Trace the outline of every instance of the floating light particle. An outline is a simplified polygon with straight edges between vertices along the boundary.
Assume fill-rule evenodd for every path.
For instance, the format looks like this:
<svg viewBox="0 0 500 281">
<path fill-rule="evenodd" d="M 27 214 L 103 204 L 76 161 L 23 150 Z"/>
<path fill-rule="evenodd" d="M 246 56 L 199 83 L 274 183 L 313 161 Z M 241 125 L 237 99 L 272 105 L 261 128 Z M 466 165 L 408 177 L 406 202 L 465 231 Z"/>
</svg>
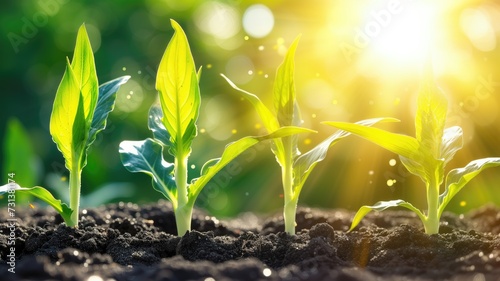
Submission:
<svg viewBox="0 0 500 281">
<path fill-rule="evenodd" d="M 231 133 L 234 134 L 238 133 L 237 132 L 237 130 L 236 129 L 232 129 Z"/>
<path fill-rule="evenodd" d="M 62 183 L 63 182 L 67 181 L 67 177 L 66 176 L 62 176 L 61 179 Z"/>
<path fill-rule="evenodd" d="M 467 202 L 465 201 L 461 201 L 460 204 L 461 207 L 465 207 L 467 204 Z"/>
<path fill-rule="evenodd" d="M 214 66 L 212 64 L 208 64 L 206 65 L 207 69 L 210 69 Z"/>
<path fill-rule="evenodd" d="M 401 100 L 399 99 L 401 98 L 396 98 L 393 103 L 395 104 L 393 105 L 399 105 Z"/>
<path fill-rule="evenodd" d="M 277 45 L 283 45 L 285 41 L 284 38 L 280 37 L 277 39 Z"/>
<path fill-rule="evenodd" d="M 257 123 L 254 125 L 255 129 L 259 129 L 263 126 L 259 123 Z"/>
<path fill-rule="evenodd" d="M 191 167 L 191 169 L 195 169 L 197 167 L 193 164 L 189 167 Z"/>
<path fill-rule="evenodd" d="M 206 132 L 206 129 L 202 128 L 200 129 L 200 133 L 202 133 L 202 134 Z"/>
<path fill-rule="evenodd" d="M 391 166 L 395 166 L 397 162 L 395 159 L 390 159 L 389 162 L 390 167 Z"/>
<path fill-rule="evenodd" d="M 396 180 L 389 179 L 388 181 L 387 179 L 387 186 L 391 187 L 392 186 L 396 183 Z"/>
<path fill-rule="evenodd" d="M 86 215 L 88 212 L 86 209 L 83 209 L 82 212 L 82 214 Z"/>
<path fill-rule="evenodd" d="M 264 78 L 268 78 L 269 76 L 270 75 L 266 74 L 265 73 Z"/>
<path fill-rule="evenodd" d="M 245 196 L 249 196 L 249 192 L 245 192 Z"/>
<path fill-rule="evenodd" d="M 130 91 L 129 94 L 132 95 L 135 93 L 132 91 Z"/>
<path fill-rule="evenodd" d="M 253 71 L 251 70 L 249 70 L 248 73 L 249 75 L 253 75 Z"/>
<path fill-rule="evenodd" d="M 75 250 L 74 249 L 73 254 L 74 256 L 78 256 L 79 255 L 79 251 Z"/>
<path fill-rule="evenodd" d="M 122 71 L 126 71 L 128 69 L 126 67 L 122 67 Z"/>
<path fill-rule="evenodd" d="M 266 48 L 262 45 L 260 45 L 258 48 L 259 51 L 262 51 Z"/>
<path fill-rule="evenodd" d="M 131 95 L 127 95 L 126 97 L 129 101 L 131 99 Z"/>
<path fill-rule="evenodd" d="M 370 175 L 374 175 L 374 171 L 372 170 L 371 170 L 367 173 Z"/>
<path fill-rule="evenodd" d="M 249 36 L 244 36 L 244 40 L 247 41 L 249 40 Z"/>
<path fill-rule="evenodd" d="M 312 118 L 316 118 L 318 116 L 316 114 L 312 114 L 311 116 Z"/>
<path fill-rule="evenodd" d="M 140 69 L 138 72 L 139 75 L 143 73 L 142 72 Z"/>
<path fill-rule="evenodd" d="M 374 181 L 369 181 L 369 184 L 372 184 L 373 182 Z"/>
<path fill-rule="evenodd" d="M 307 145 L 311 144 L 311 142 L 312 142 L 310 138 L 306 138 L 304 141 L 304 144 Z"/>
<path fill-rule="evenodd" d="M 266 277 L 267 277 L 271 276 L 272 272 L 269 268 L 265 268 L 263 271 L 263 275 Z"/>
</svg>

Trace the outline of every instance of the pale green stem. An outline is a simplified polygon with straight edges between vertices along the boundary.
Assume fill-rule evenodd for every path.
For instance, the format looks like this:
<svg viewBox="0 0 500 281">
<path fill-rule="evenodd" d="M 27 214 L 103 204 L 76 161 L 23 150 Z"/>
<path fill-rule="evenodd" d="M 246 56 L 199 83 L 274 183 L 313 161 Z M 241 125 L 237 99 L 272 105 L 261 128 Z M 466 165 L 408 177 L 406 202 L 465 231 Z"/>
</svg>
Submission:
<svg viewBox="0 0 500 281">
<path fill-rule="evenodd" d="M 188 204 L 188 185 L 187 187 L 188 156 L 181 153 L 181 155 L 175 157 L 175 180 L 177 188 L 177 207 L 174 211 L 177 225 L 178 236 L 183 236 L 186 232 L 191 230 L 192 204 Z"/>
<path fill-rule="evenodd" d="M 69 181 L 70 203 L 70 208 L 72 209 L 71 220 L 70 222 L 66 222 L 67 225 L 71 227 L 78 227 L 79 217 L 80 194 L 81 192 L 81 171 L 80 167 L 78 163 L 73 163 L 73 166 L 69 176 Z"/>
<path fill-rule="evenodd" d="M 293 163 L 292 146 L 292 142 L 290 137 L 285 137 L 281 140 L 283 140 L 285 156 L 285 162 L 282 168 L 282 180 L 284 192 L 284 216 L 285 232 L 286 232 L 292 235 L 295 234 L 295 220 L 298 197 L 294 197 L 293 182 Z"/>
<path fill-rule="evenodd" d="M 427 185 L 427 201 L 428 205 L 427 218 L 425 222 L 424 221 L 424 226 L 426 234 L 437 234 L 439 231 L 439 225 L 440 221 L 438 207 L 439 209 L 439 184 L 437 178 L 439 177 L 435 176 L 431 180 Z"/>
</svg>

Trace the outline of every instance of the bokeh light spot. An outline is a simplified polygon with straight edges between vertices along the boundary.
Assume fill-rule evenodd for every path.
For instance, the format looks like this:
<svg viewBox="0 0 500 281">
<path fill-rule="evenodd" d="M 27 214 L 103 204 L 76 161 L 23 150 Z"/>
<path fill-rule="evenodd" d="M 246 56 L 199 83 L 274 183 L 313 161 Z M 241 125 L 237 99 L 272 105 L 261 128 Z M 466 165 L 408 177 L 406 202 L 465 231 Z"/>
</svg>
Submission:
<svg viewBox="0 0 500 281">
<path fill-rule="evenodd" d="M 397 162 L 395 159 L 390 159 L 389 164 L 391 166 L 395 166 Z"/>
<path fill-rule="evenodd" d="M 243 16 L 243 27 L 246 33 L 255 38 L 260 38 L 264 37 L 269 34 L 272 30 L 274 26 L 274 17 L 272 11 L 266 6 L 262 4 L 256 4 L 247 8 Z"/>
<path fill-rule="evenodd" d="M 194 16 L 195 23 L 198 29 L 219 39 L 227 39 L 236 35 L 239 31 L 241 27 L 239 21 L 239 15 L 236 9 L 224 3 L 213 1 L 205 2 L 196 10 Z"/>
<path fill-rule="evenodd" d="M 474 46 L 476 48 L 481 51 L 486 52 L 494 50 L 496 47 L 496 35 L 489 18 L 484 12 L 479 9 L 466 9 L 461 13 L 460 22 L 462 29 L 469 39 Z"/>
</svg>

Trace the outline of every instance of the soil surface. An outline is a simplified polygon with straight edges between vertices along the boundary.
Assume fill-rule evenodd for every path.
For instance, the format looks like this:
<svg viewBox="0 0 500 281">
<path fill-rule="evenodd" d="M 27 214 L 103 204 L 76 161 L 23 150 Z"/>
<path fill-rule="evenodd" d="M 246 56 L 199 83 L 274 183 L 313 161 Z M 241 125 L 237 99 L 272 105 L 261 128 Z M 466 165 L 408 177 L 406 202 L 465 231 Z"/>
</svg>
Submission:
<svg viewBox="0 0 500 281">
<path fill-rule="evenodd" d="M 173 212 L 170 204 L 164 200 L 154 204 L 140 206 L 128 203 L 112 204 L 93 209 L 82 210 L 80 228 L 67 228 L 57 213 L 51 209 L 25 209 L 17 211 L 15 228 L 9 228 L 7 211 L 0 213 L 0 280 L 201 280 L 205 281 L 240 280 L 338 280 L 346 281 L 397 280 L 445 280 L 500 281 L 500 207 L 488 206 L 464 215 L 443 214 L 439 235 L 424 235 L 422 224 L 414 214 L 407 211 L 390 211 L 369 214 L 355 231 L 346 233 L 354 212 L 340 210 L 326 210 L 299 208 L 297 215 L 297 234 L 292 236 L 283 233 L 283 222 L 280 214 L 263 219 L 247 213 L 230 220 L 219 220 L 195 209 L 191 231 L 182 237 L 177 237 Z M 11 247 L 15 248 L 15 273 L 8 272 L 12 264 L 8 264 Z"/>
</svg>

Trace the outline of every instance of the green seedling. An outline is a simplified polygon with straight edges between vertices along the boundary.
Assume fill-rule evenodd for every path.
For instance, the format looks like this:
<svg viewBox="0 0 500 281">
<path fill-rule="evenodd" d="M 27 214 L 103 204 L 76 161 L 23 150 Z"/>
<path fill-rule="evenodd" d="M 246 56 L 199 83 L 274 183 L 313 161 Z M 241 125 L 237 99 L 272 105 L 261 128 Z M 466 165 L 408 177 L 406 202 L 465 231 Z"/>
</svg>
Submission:
<svg viewBox="0 0 500 281">
<path fill-rule="evenodd" d="M 200 72 L 197 72 L 186 35 L 178 23 L 171 19 L 172 26 L 175 32 L 167 47 L 160 63 L 156 81 L 156 88 L 159 93 L 160 107 L 153 105 L 150 110 L 148 126 L 154 137 L 141 141 L 122 141 L 119 149 L 123 165 L 131 172 L 142 172 L 151 176 L 153 188 L 164 195 L 172 204 L 174 210 L 178 235 L 183 235 L 191 229 L 192 212 L 196 198 L 208 182 L 223 168 L 235 158 L 247 149 L 261 141 L 303 132 L 312 131 L 297 127 L 277 128 L 269 135 L 257 137 L 249 136 L 228 144 L 220 158 L 210 160 L 202 167 L 200 177 L 192 180 L 188 185 L 188 158 L 191 152 L 192 141 L 198 133 L 196 124 L 199 113 L 200 97 L 199 83 Z M 174 159 L 174 163 L 168 163 L 163 157 L 164 148 Z"/>
<path fill-rule="evenodd" d="M 38 186 L 31 188 L 22 187 L 18 184 L 13 182 L 0 187 L 0 192 L 4 193 L 14 190 L 28 193 L 44 201 L 53 207 L 62 217 L 68 226 L 78 227 L 81 183 L 81 173 L 86 164 L 88 148 L 95 141 L 97 134 L 105 128 L 108 115 L 113 110 L 117 91 L 130 77 L 124 76 L 108 82 L 98 87 L 98 83 L 91 45 L 84 25 L 82 25 L 78 32 L 72 63 L 67 59 L 66 68 L 56 94 L 50 121 L 50 132 L 54 141 L 65 159 L 65 165 L 69 172 L 69 186 L 70 202 L 69 206 L 56 198 L 45 188 Z"/>
<path fill-rule="evenodd" d="M 295 222 L 296 210 L 300 193 L 305 182 L 315 166 L 325 158 L 329 148 L 341 139 L 349 135 L 349 133 L 339 130 L 324 140 L 312 149 L 306 153 L 301 154 L 298 148 L 297 135 L 273 139 L 272 151 L 275 155 L 277 161 L 281 167 L 282 175 L 282 182 L 284 193 L 284 217 L 285 231 L 290 234 L 295 234 Z M 300 126 L 301 122 L 300 113 L 296 98 L 294 79 L 294 58 L 299 39 L 299 36 L 292 44 L 289 49 L 282 64 L 278 67 L 273 92 L 274 108 L 276 115 L 255 95 L 239 88 L 225 76 L 222 75 L 234 89 L 238 90 L 255 108 L 263 123 L 267 131 L 271 132 L 276 130 L 282 126 Z M 373 119 L 359 121 L 360 126 L 370 126 L 378 122 L 387 121 L 395 121 L 395 119 L 387 118 L 375 118 Z"/>
<path fill-rule="evenodd" d="M 350 230 L 356 227 L 365 215 L 372 211 L 382 211 L 390 207 L 404 207 L 416 213 L 421 220 L 427 234 L 434 234 L 439 232 L 439 226 L 440 218 L 446 206 L 452 199 L 464 186 L 484 169 L 500 165 L 500 158 L 485 158 L 472 161 L 464 167 L 451 170 L 446 177 L 444 193 L 440 194 L 440 187 L 443 181 L 445 165 L 450 161 L 463 144 L 462 136 L 464 131 L 458 126 L 449 127 L 445 129 L 448 101 L 443 93 L 434 82 L 430 63 L 425 70 L 424 77 L 418 96 L 417 112 L 415 118 L 416 138 L 404 135 L 389 132 L 375 128 L 370 128 L 354 124 L 335 122 L 324 122 L 327 124 L 352 133 L 364 138 L 390 151 L 399 155 L 401 161 L 408 171 L 420 177 L 426 186 L 427 200 L 427 213 L 425 214 L 408 202 L 401 200 L 381 201 L 372 206 L 362 206 L 355 215 Z"/>
</svg>

